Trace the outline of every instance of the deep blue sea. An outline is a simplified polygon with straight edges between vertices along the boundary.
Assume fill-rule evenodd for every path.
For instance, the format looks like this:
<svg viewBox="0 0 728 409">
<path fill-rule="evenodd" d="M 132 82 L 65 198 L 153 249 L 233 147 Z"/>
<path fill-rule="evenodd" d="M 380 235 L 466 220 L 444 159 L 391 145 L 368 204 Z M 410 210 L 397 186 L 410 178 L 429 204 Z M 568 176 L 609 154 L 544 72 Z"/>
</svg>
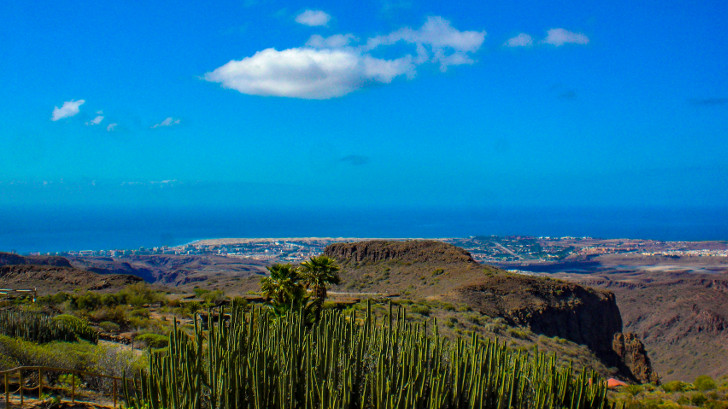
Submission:
<svg viewBox="0 0 728 409">
<path fill-rule="evenodd" d="M 20 253 L 133 248 L 183 244 L 197 239 L 231 237 L 411 237 L 415 238 L 462 237 L 485 235 L 584 236 L 604 238 L 634 238 L 668 240 L 728 240 L 728 208 L 505 208 L 471 209 L 251 209 L 217 208 L 104 208 L 29 208 L 0 206 L 0 251 L 15 251 Z"/>
</svg>

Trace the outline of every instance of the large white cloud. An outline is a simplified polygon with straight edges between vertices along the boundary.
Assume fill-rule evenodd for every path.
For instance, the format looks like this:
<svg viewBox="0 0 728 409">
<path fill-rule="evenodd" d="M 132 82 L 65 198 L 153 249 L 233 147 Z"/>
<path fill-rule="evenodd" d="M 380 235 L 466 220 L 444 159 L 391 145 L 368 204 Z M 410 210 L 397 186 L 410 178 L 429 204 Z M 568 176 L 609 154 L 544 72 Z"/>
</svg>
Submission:
<svg viewBox="0 0 728 409">
<path fill-rule="evenodd" d="M 52 116 L 52 121 L 57 121 L 64 118 L 76 116 L 80 111 L 80 106 L 84 104 L 85 100 L 81 99 L 76 101 L 74 100 L 64 102 L 60 108 L 56 106 L 53 111 Z"/>
<path fill-rule="evenodd" d="M 297 23 L 309 26 L 326 26 L 330 20 L 331 16 L 325 12 L 320 10 L 305 10 L 305 11 L 296 16 L 295 20 Z"/>
<path fill-rule="evenodd" d="M 452 27 L 448 21 L 440 17 L 430 17 L 420 29 L 403 28 L 387 35 L 370 38 L 360 46 L 351 45 L 358 40 L 353 34 L 339 34 L 325 38 L 319 35 L 313 35 L 303 47 L 280 50 L 267 48 L 241 60 L 233 60 L 205 75 L 207 81 L 220 83 L 223 87 L 233 89 L 245 94 L 318 99 L 325 99 L 343 96 L 363 87 L 376 84 L 385 84 L 400 76 L 411 78 L 415 75 L 417 66 L 427 63 L 437 63 L 443 71 L 449 66 L 474 63 L 471 55 L 479 49 L 486 35 L 484 31 L 460 31 Z M 400 50 L 397 55 L 388 59 L 376 57 L 371 54 L 377 49 L 402 42 L 409 45 L 410 51 Z"/>
<path fill-rule="evenodd" d="M 543 41 L 544 43 L 553 45 L 557 47 L 561 46 L 565 44 L 576 44 L 585 45 L 589 43 L 589 38 L 585 35 L 581 33 L 577 33 L 566 30 L 562 28 L 555 28 L 547 31 L 547 37 Z"/>
<path fill-rule="evenodd" d="M 232 61 L 205 75 L 205 80 L 221 83 L 224 87 L 233 89 L 246 94 L 280 96 L 313 99 L 324 99 L 342 96 L 373 82 L 388 83 L 394 78 L 412 70 L 412 64 L 407 57 L 394 60 L 384 60 L 361 54 L 355 50 L 335 49 L 293 48 L 280 51 L 270 48 L 238 61 Z"/>
</svg>

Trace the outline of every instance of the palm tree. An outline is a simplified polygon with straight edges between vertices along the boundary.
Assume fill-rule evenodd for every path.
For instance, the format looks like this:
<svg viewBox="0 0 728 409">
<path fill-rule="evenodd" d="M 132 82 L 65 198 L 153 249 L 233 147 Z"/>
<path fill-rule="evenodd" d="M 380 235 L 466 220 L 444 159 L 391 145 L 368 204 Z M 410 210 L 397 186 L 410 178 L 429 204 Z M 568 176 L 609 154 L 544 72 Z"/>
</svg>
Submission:
<svg viewBox="0 0 728 409">
<path fill-rule="evenodd" d="M 307 290 L 311 290 L 315 298 L 317 303 L 322 304 L 327 295 L 327 285 L 332 284 L 339 284 L 340 280 L 338 272 L 340 268 L 335 262 L 335 260 L 322 254 L 321 256 L 313 257 L 301 264 L 300 273 L 302 283 Z"/>
<path fill-rule="evenodd" d="M 265 277 L 261 280 L 261 287 L 263 295 L 277 310 L 281 308 L 285 310 L 292 308 L 298 308 L 304 300 L 305 296 L 305 291 L 298 281 L 300 277 L 295 267 L 289 264 L 275 264 L 267 268 L 271 276 Z"/>
</svg>

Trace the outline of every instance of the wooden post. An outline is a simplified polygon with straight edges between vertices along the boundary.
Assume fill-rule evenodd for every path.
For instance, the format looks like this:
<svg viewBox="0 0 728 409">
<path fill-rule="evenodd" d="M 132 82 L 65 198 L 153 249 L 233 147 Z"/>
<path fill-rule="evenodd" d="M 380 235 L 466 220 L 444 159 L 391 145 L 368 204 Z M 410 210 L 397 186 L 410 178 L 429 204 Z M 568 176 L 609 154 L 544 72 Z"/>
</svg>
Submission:
<svg viewBox="0 0 728 409">
<path fill-rule="evenodd" d="M 23 390 L 23 381 L 22 370 L 19 370 L 19 384 L 20 400 L 21 408 L 23 404 L 24 403 Z"/>
<path fill-rule="evenodd" d="M 114 378 L 113 387 L 113 403 L 114 401 L 113 407 L 116 408 L 117 404 L 117 382 L 116 378 Z"/>
<path fill-rule="evenodd" d="M 38 398 L 40 401 L 42 394 L 43 390 L 42 378 L 42 370 L 40 367 L 38 370 L 38 387 L 39 389 L 38 394 Z"/>
<path fill-rule="evenodd" d="M 71 374 L 72 378 L 72 402 L 75 403 L 75 374 Z"/>
<path fill-rule="evenodd" d="M 9 393 L 9 386 L 8 373 L 5 373 L 4 379 L 5 393 L 5 400 L 6 408 L 9 408 L 10 406 Z"/>
</svg>

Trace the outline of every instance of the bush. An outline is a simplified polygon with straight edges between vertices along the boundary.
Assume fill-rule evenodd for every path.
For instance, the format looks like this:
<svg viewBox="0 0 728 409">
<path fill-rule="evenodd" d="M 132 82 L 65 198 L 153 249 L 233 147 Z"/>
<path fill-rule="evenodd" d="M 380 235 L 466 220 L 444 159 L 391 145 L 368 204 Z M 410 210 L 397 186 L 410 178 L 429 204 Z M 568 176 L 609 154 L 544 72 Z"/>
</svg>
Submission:
<svg viewBox="0 0 728 409">
<path fill-rule="evenodd" d="M 40 344 L 20 339 L 0 335 L 0 353 L 7 356 L 16 361 L 19 365 L 28 366 L 44 366 L 83 370 L 87 370 L 92 357 L 95 345 L 83 342 L 53 342 L 44 344 Z"/>
<path fill-rule="evenodd" d="M 164 301 L 164 296 L 151 288 L 148 284 L 144 282 L 134 284 L 130 285 L 121 290 L 119 294 L 123 296 L 127 304 L 138 307 L 147 304 Z"/>
<path fill-rule="evenodd" d="M 528 337 L 528 332 L 522 329 L 511 327 L 507 329 L 508 334 L 516 338 L 523 339 L 527 339 Z"/>
<path fill-rule="evenodd" d="M 202 294 L 201 298 L 205 301 L 206 305 L 211 306 L 217 306 L 223 303 L 227 298 L 222 290 L 216 290 L 214 291 L 210 291 Z"/>
<path fill-rule="evenodd" d="M 114 322 L 110 321 L 103 321 L 98 324 L 104 331 L 109 332 L 116 332 L 120 331 L 120 325 Z"/>
<path fill-rule="evenodd" d="M 74 316 L 66 314 L 62 314 L 53 318 L 53 321 L 59 323 L 72 331 L 78 339 L 83 339 L 95 343 L 98 341 L 98 335 L 96 331 L 88 325 L 86 321 Z"/>
<path fill-rule="evenodd" d="M 143 343 L 148 348 L 165 348 L 168 344 L 168 337 L 163 335 L 156 334 L 150 333 L 147 333 L 139 335 L 135 338 L 135 341 Z"/>
<path fill-rule="evenodd" d="M 640 385 L 629 385 L 625 387 L 625 391 L 629 394 L 633 396 L 635 396 L 639 394 L 639 393 L 643 391 L 643 387 Z"/>
<path fill-rule="evenodd" d="M 704 394 L 700 393 L 695 393 L 690 397 L 690 401 L 693 405 L 697 406 L 701 406 L 707 402 L 708 400 L 706 396 Z"/>
<path fill-rule="evenodd" d="M 91 320 L 98 322 L 112 322 L 116 324 L 121 327 L 127 326 L 129 322 L 127 315 L 128 307 L 118 305 L 111 307 L 105 307 L 95 311 L 91 312 Z"/>
<path fill-rule="evenodd" d="M 410 311 L 413 313 L 419 314 L 425 316 L 429 316 L 431 312 L 430 307 L 426 305 L 416 304 L 415 304 L 410 307 Z"/>
<path fill-rule="evenodd" d="M 683 392 L 687 390 L 688 390 L 689 385 L 683 382 L 679 381 L 672 381 L 665 383 L 661 386 L 664 391 L 669 393 L 678 392 Z"/>
<path fill-rule="evenodd" d="M 716 389 L 717 386 L 715 381 L 710 377 L 706 375 L 702 375 L 695 378 L 694 384 L 695 388 L 701 391 L 706 391 Z"/>
</svg>

